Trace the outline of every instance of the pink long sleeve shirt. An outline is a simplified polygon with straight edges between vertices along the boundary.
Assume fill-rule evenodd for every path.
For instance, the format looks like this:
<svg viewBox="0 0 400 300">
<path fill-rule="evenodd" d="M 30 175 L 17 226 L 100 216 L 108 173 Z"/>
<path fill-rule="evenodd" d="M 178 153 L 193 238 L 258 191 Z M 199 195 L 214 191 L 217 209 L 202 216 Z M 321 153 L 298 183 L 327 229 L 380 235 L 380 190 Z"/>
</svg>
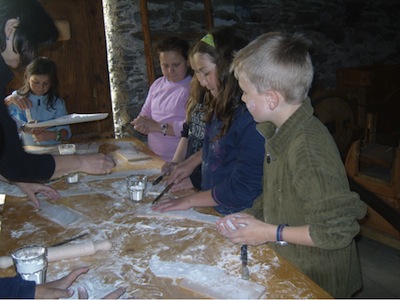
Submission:
<svg viewBox="0 0 400 300">
<path fill-rule="evenodd" d="M 161 124 L 166 123 L 173 126 L 174 136 L 167 135 L 165 136 L 159 132 L 152 132 L 148 134 L 148 145 L 150 149 L 164 160 L 168 162 L 172 160 L 176 149 L 180 139 L 186 112 L 186 106 L 189 96 L 189 88 L 192 77 L 188 76 L 180 82 L 172 82 L 168 80 L 164 76 L 159 78 L 151 85 L 145 102 L 141 110 L 140 115 L 148 117 Z"/>
</svg>

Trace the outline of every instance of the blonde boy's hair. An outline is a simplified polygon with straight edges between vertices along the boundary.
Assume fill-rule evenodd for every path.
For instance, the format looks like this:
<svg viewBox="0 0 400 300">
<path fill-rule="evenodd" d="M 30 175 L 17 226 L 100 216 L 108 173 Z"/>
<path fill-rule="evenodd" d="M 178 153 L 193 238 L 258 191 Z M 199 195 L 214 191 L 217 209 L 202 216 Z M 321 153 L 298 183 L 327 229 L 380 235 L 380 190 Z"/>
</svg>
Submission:
<svg viewBox="0 0 400 300">
<path fill-rule="evenodd" d="M 247 80 L 253 84 L 259 93 L 272 89 L 280 92 L 288 103 L 293 103 L 302 101 L 306 98 L 312 83 L 313 77 L 313 68 L 310 56 L 308 50 L 312 43 L 301 34 L 291 34 L 276 32 L 272 32 L 261 35 L 242 49 L 238 51 L 231 65 L 230 70 L 234 72 L 235 76 L 245 76 Z"/>
</svg>

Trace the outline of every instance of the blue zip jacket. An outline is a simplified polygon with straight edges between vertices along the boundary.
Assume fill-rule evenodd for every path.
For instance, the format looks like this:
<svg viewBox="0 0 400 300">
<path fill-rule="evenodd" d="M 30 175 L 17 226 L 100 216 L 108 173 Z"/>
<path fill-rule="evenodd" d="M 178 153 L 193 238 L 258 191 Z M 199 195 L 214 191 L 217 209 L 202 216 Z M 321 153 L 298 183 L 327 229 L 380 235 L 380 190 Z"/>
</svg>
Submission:
<svg viewBox="0 0 400 300">
<path fill-rule="evenodd" d="M 66 116 L 68 113 L 66 109 L 65 102 L 62 98 L 57 98 L 53 105 L 54 109 L 50 108 L 49 110 L 47 107 L 48 95 L 38 96 L 30 93 L 27 98 L 32 101 L 31 115 L 32 119 L 41 122 L 55 119 L 59 117 Z M 8 108 L 10 114 L 16 122 L 19 129 L 22 124 L 27 123 L 26 112 L 23 110 L 19 109 L 16 105 L 12 104 Z M 21 138 L 24 145 L 49 145 L 60 144 L 60 142 L 54 140 L 50 140 L 37 143 L 33 138 L 32 134 L 21 132 Z M 55 126 L 46 130 L 55 131 L 63 129 L 68 131 L 67 139 L 69 140 L 71 137 L 71 131 L 69 125 L 65 125 L 61 126 Z"/>
<path fill-rule="evenodd" d="M 221 128 L 222 122 L 215 117 L 206 127 L 203 148 L 202 181 L 202 190 L 212 190 L 212 196 L 215 202 L 219 204 L 215 209 L 222 214 L 228 214 L 240 211 L 253 205 L 254 200 L 262 193 L 262 185 L 264 150 L 264 140 L 260 133 L 256 130 L 256 123 L 244 104 L 236 109 L 233 121 L 227 133 L 221 138 L 214 140 Z"/>
<path fill-rule="evenodd" d="M 36 283 L 33 281 L 28 281 L 24 280 L 19 276 L 4 278 L 0 278 L 0 298 L 4 299 L 5 298 L 25 298 L 34 299 L 35 293 Z"/>
</svg>

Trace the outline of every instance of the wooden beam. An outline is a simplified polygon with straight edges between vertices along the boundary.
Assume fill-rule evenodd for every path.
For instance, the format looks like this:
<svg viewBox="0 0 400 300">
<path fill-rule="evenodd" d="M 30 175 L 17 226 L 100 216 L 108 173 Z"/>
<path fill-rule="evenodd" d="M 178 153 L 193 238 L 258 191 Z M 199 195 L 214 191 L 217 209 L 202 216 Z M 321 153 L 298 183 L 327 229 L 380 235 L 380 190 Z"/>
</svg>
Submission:
<svg viewBox="0 0 400 300">
<path fill-rule="evenodd" d="M 212 0 L 204 0 L 204 4 L 206 21 L 206 27 L 208 31 L 210 31 L 214 28 L 213 15 L 213 7 L 211 1 Z"/>
<path fill-rule="evenodd" d="M 144 47 L 145 56 L 146 60 L 146 64 L 148 76 L 148 82 L 150 86 L 154 81 L 155 79 L 155 73 L 153 60 L 152 53 L 152 48 L 149 21 L 147 2 L 146 0 L 141 0 L 140 3 L 140 10 L 142 22 L 142 27 Z"/>
</svg>

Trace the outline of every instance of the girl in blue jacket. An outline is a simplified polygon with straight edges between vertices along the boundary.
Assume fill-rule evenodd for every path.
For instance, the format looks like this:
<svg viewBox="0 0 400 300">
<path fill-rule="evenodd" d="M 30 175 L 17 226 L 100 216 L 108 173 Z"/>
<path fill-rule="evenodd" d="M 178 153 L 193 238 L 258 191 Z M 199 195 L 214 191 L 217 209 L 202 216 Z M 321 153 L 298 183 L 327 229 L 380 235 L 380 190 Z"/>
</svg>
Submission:
<svg viewBox="0 0 400 300">
<path fill-rule="evenodd" d="M 5 103 L 8 107 L 10 115 L 14 118 L 20 131 L 20 136 L 24 145 L 52 145 L 60 143 L 71 138 L 70 125 L 56 126 L 49 128 L 26 128 L 25 124 L 32 121 L 41 122 L 50 120 L 67 115 L 67 112 L 64 100 L 59 98 L 57 89 L 58 83 L 56 64 L 48 58 L 44 57 L 37 57 L 26 67 L 25 74 L 25 82 L 23 87 L 17 91 L 15 91 L 5 99 Z"/>
<path fill-rule="evenodd" d="M 262 193 L 262 183 L 264 151 L 263 147 L 264 143 L 262 136 L 257 132 L 255 122 L 241 99 L 242 94 L 238 82 L 229 69 L 234 53 L 246 45 L 247 41 L 235 32 L 233 28 L 225 27 L 208 34 L 192 46 L 189 55 L 191 66 L 201 86 L 207 89 L 206 97 L 204 103 L 204 120 L 206 124 L 202 151 L 198 151 L 184 162 L 175 167 L 170 176 L 169 183 L 173 182 L 177 184 L 190 175 L 196 166 L 202 163 L 202 182 L 201 191 L 178 199 L 166 199 L 153 205 L 154 210 L 162 212 L 173 210 L 184 210 L 194 207 L 202 207 L 209 206 L 213 207 L 222 214 L 227 214 L 237 212 L 252 206 L 255 199 Z"/>
</svg>

